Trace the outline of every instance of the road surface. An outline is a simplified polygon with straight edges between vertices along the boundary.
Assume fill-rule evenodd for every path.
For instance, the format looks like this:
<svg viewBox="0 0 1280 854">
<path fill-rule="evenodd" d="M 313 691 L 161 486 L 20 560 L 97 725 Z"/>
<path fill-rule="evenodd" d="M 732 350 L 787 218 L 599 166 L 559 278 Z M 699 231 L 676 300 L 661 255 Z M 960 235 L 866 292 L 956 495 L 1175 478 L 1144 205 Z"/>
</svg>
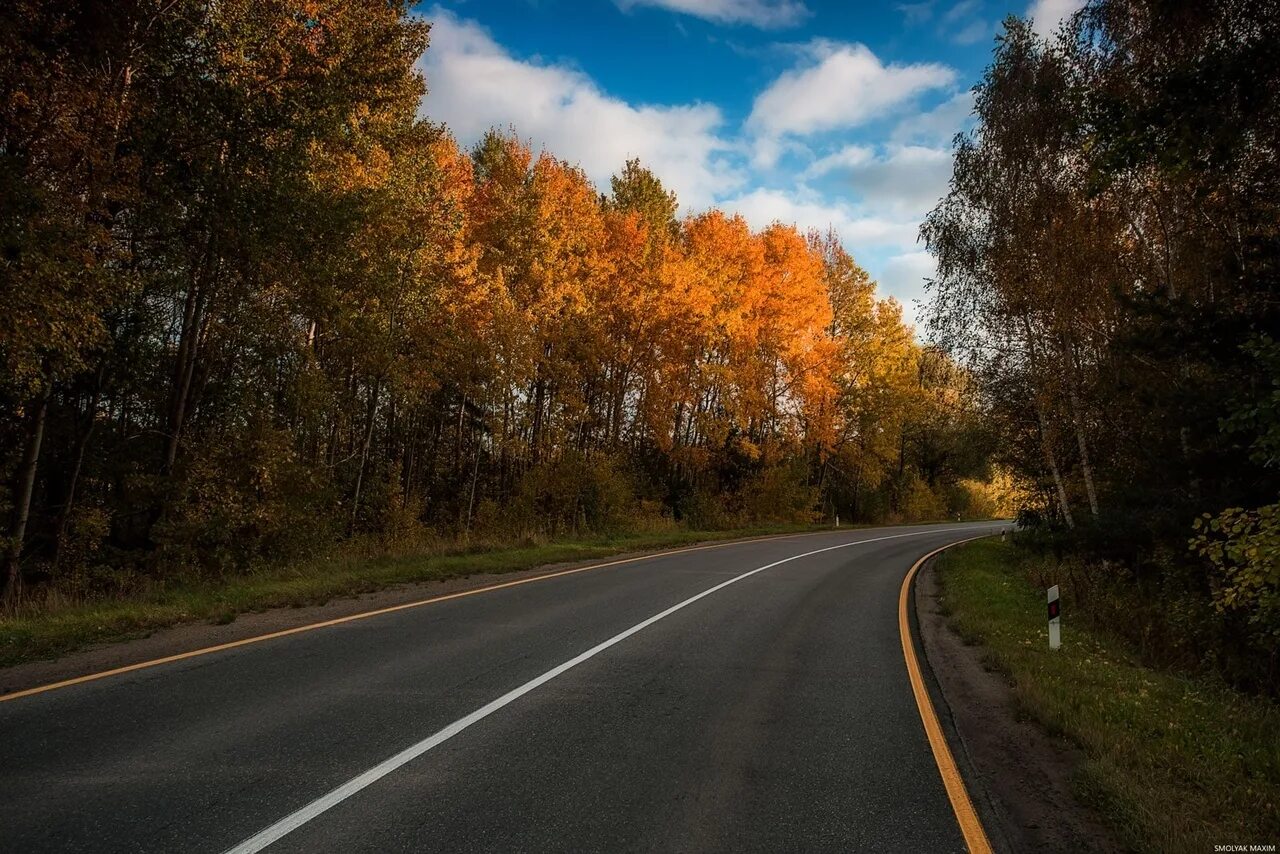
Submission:
<svg viewBox="0 0 1280 854">
<path fill-rule="evenodd" d="M 942 545 L 998 529 L 998 522 L 852 530 L 739 543 L 675 553 L 453 599 L 0 702 L 0 848 L 6 851 L 484 851 L 961 851 L 965 846 L 913 697 L 899 635 L 898 596 L 904 575 L 918 558 Z"/>
</svg>

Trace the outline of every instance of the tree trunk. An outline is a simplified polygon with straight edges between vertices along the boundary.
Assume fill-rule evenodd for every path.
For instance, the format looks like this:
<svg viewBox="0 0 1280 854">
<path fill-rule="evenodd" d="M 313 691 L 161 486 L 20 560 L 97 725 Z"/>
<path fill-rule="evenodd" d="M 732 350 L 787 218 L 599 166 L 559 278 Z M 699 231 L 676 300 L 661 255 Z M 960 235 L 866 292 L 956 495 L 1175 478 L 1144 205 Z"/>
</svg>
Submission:
<svg viewBox="0 0 1280 854">
<path fill-rule="evenodd" d="M 205 299 L 201 289 L 197 283 L 188 293 L 185 303 L 183 321 L 174 379 L 174 390 L 163 471 L 167 475 L 172 473 L 180 443 L 180 437 L 187 417 L 190 394 L 199 345 L 200 331 L 203 321 Z"/>
<path fill-rule="evenodd" d="M 49 403 L 52 391 L 52 381 L 46 377 L 44 389 L 36 401 L 30 432 L 19 472 L 18 487 L 10 530 L 10 542 L 5 562 L 3 601 L 6 608 L 12 608 L 19 600 L 21 592 L 21 556 L 29 514 Z"/>
<path fill-rule="evenodd" d="M 543 429 L 543 413 L 546 395 L 546 382 L 540 377 L 542 368 L 539 364 L 538 369 L 539 376 L 534 385 L 532 423 L 531 431 L 530 454 L 531 461 L 535 464 L 539 463 Z"/>
<path fill-rule="evenodd" d="M 365 471 L 369 454 L 374 426 L 380 386 L 379 381 L 375 381 L 371 388 L 366 429 L 362 443 L 361 459 L 353 494 L 352 506 L 351 533 L 355 532 Z"/>
<path fill-rule="evenodd" d="M 1069 529 L 1074 529 L 1075 525 L 1065 488 L 1053 449 L 1043 404 L 1038 394 L 1033 390 L 1036 411 L 1040 429 L 1042 448 L 1055 485 L 1063 515 Z M 1021 319 L 1025 335 L 1033 375 L 1039 373 L 1035 340 L 1028 317 L 1024 314 Z"/>
<path fill-rule="evenodd" d="M 471 478 L 470 491 L 467 507 L 464 529 L 464 536 L 469 538 L 471 521 L 473 515 L 481 451 L 481 443 L 477 440 L 475 443 L 476 447 L 475 451 L 473 469 Z"/>
<path fill-rule="evenodd" d="M 1078 396 L 1073 388 L 1070 394 L 1073 410 L 1073 420 L 1081 459 L 1082 471 L 1092 518 L 1096 519 L 1099 515 L 1099 509 L 1093 474 L 1088 451 L 1087 441 L 1084 433 Z"/>
<path fill-rule="evenodd" d="M 88 423 L 85 428 L 77 437 L 73 467 L 69 478 L 64 501 L 58 519 L 52 560 L 54 567 L 58 565 L 64 545 L 78 490 L 78 482 L 82 473 L 85 455 L 97 423 L 96 415 L 104 379 L 105 367 L 99 369 L 93 393 L 88 406 Z"/>
<path fill-rule="evenodd" d="M 1042 404 L 1037 400 L 1036 409 L 1040 427 L 1041 438 L 1043 451 L 1053 479 L 1064 519 L 1069 529 L 1074 529 L 1075 525 L 1064 484 L 1052 445 L 1047 423 Z"/>
</svg>

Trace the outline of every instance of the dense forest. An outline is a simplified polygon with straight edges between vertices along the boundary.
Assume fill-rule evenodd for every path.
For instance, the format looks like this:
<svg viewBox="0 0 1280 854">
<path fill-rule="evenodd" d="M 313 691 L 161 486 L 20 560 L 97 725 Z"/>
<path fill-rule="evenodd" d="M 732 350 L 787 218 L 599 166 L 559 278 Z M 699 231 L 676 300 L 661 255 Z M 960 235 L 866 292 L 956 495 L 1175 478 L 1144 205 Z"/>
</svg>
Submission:
<svg viewBox="0 0 1280 854">
<path fill-rule="evenodd" d="M 967 368 L 999 437 L 998 459 L 1039 495 L 1022 518 L 1035 532 L 1032 543 L 1058 556 L 1074 589 L 1094 592 L 1089 609 L 1110 613 L 1110 624 L 1135 636 L 1146 652 L 1179 664 L 1208 668 L 1248 685 L 1280 685 L 1280 272 L 1280 16 L 1276 3 L 1233 0 L 1094 0 L 1052 39 L 1039 39 L 1025 22 L 1010 18 L 976 96 L 977 128 L 958 139 L 951 188 L 922 230 L 939 263 L 929 322 L 931 337 Z"/>
<path fill-rule="evenodd" d="M 992 513 L 987 446 L 971 377 L 938 349 L 920 345 L 894 301 L 880 298 L 835 234 L 802 234 L 782 223 L 754 233 L 740 217 L 714 210 L 680 217 L 677 200 L 642 163 L 622 163 L 606 194 L 576 168 L 498 128 L 468 152 L 419 109 L 427 82 L 417 70 L 430 27 L 401 3 L 384 0 L 14 0 L 0 7 L 0 506 L 6 524 L 4 583 L 8 607 L 39 586 L 73 597 L 105 595 L 171 578 L 214 577 L 313 554 L 352 538 L 543 538 L 660 524 L 712 528 L 766 522 L 916 520 Z"/>
</svg>

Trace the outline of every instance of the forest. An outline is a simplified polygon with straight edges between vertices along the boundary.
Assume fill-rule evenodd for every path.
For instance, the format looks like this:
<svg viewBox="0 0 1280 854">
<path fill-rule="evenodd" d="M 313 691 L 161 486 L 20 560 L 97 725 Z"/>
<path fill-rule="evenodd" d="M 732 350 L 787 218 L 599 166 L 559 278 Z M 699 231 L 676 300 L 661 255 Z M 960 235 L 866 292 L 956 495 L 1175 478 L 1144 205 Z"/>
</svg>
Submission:
<svg viewBox="0 0 1280 854">
<path fill-rule="evenodd" d="M 928 335 L 967 370 L 996 434 L 995 459 L 1036 495 L 1021 515 L 1031 545 L 1058 560 L 1061 574 L 1105 624 L 1130 635 L 1150 659 L 1221 675 L 1238 685 L 1276 689 L 1280 684 L 1280 262 L 1280 18 L 1276 3 L 1093 0 L 1051 39 L 1038 38 L 1026 22 L 1010 17 L 976 95 L 977 127 L 957 139 L 951 188 L 924 224 L 923 235 L 940 263 L 930 305 Z"/>
<path fill-rule="evenodd" d="M 348 542 L 509 542 L 662 526 L 707 530 L 763 523 L 905 521 L 988 516 L 998 511 L 991 434 L 972 372 L 938 347 L 921 344 L 896 301 L 882 297 L 834 233 L 802 233 L 783 223 L 755 231 L 730 211 L 685 212 L 645 163 L 622 162 L 608 189 L 508 128 L 495 128 L 468 151 L 420 109 L 429 26 L 401 0 L 14 0 L 0 10 L 0 515 L 4 520 L 4 600 L 10 612 L 50 592 L 74 602 L 191 578 L 216 579 L 319 554 Z M 1112 502 L 1100 387 L 1080 380 L 1100 502 Z M 1100 376 L 1101 341 L 1080 341 L 1075 356 Z M 1254 339 L 1236 362 L 1275 358 L 1268 340 Z M 1061 434 L 1053 437 L 1061 478 L 1074 479 Z M 1191 232 L 1225 253 L 1229 247 L 1207 231 Z M 1034 316 L 1036 335 L 1049 335 L 1049 316 Z M 1188 283 L 1181 300 L 1199 299 L 1204 287 Z M 1177 209 L 1188 229 L 1199 214 Z"/>
</svg>

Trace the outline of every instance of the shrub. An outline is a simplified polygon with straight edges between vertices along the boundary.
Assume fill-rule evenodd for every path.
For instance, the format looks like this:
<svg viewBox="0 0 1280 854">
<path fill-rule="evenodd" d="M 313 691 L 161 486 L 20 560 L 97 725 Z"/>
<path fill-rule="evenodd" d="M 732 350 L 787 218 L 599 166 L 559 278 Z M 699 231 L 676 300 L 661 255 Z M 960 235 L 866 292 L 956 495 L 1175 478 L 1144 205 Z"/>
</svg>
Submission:
<svg viewBox="0 0 1280 854">
<path fill-rule="evenodd" d="M 677 517 L 690 528 L 697 530 L 717 530 L 733 527 L 734 519 L 720 496 L 713 492 L 702 488 L 695 488 L 680 498 L 677 504 Z"/>
<path fill-rule="evenodd" d="M 901 493 L 900 510 L 904 521 L 911 522 L 936 520 L 942 518 L 947 512 L 941 499 L 929 487 L 925 481 L 913 473 L 908 473 Z"/>
<path fill-rule="evenodd" d="M 808 472 L 803 459 L 797 459 L 786 463 L 766 466 L 744 483 L 742 490 L 742 505 L 748 518 L 755 522 L 809 523 L 815 520 L 819 514 L 816 509 L 818 497 L 815 489 L 808 484 Z"/>
<path fill-rule="evenodd" d="M 1220 613 L 1236 613 L 1245 616 L 1256 642 L 1274 651 L 1280 644 L 1280 504 L 1273 504 L 1249 511 L 1239 508 L 1230 508 L 1215 516 L 1207 514 L 1193 523 L 1198 534 L 1189 541 L 1191 549 L 1212 564 L 1211 587 L 1214 604 Z"/>
<path fill-rule="evenodd" d="M 312 468 L 298 461 L 288 434 L 259 422 L 215 440 L 192 444 L 192 455 L 179 474 L 169 506 L 151 533 L 157 546 L 157 564 L 165 570 L 193 568 L 202 574 L 216 576 L 248 568 L 262 560 L 285 561 L 313 553 L 318 546 L 332 542 L 336 534 L 329 493 Z"/>
<path fill-rule="evenodd" d="M 602 455 L 589 457 L 574 451 L 531 467 L 521 479 L 510 517 L 512 522 L 524 531 L 535 531 L 554 536 L 566 533 L 607 531 L 623 525 L 636 502 L 630 479 L 615 459 Z"/>
</svg>

